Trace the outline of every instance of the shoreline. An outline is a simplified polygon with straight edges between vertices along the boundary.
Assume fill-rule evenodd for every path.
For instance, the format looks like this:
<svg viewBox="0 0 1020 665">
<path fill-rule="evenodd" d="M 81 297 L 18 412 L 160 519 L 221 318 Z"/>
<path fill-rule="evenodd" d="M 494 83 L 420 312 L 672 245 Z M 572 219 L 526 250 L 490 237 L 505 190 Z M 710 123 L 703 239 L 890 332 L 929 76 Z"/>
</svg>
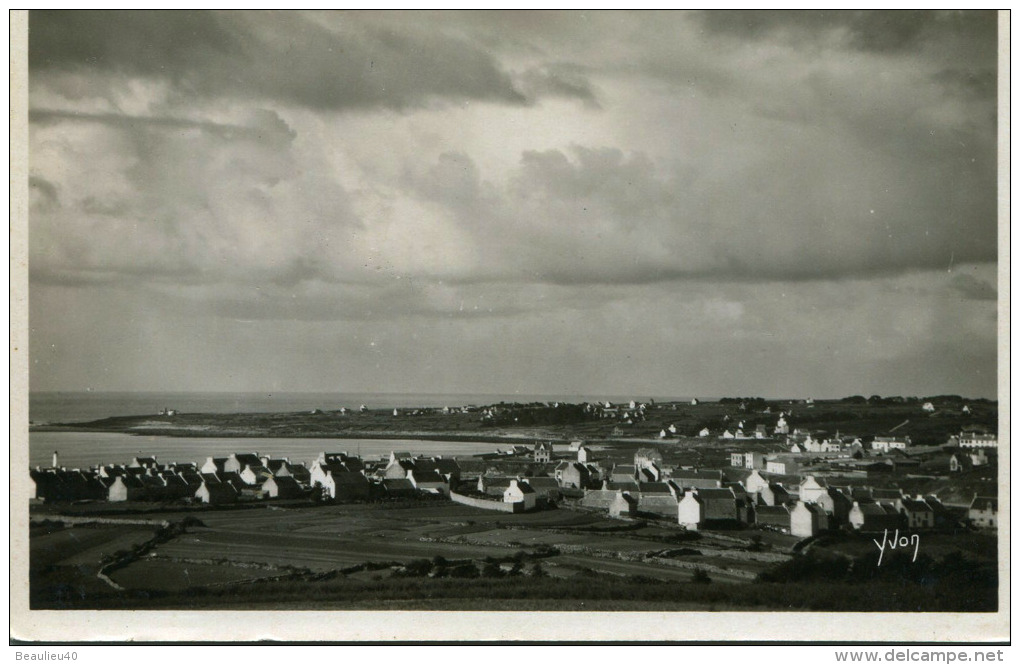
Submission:
<svg viewBox="0 0 1020 665">
<path fill-rule="evenodd" d="M 376 430 L 367 431 L 319 432 L 273 432 L 214 429 L 207 430 L 195 429 L 160 428 L 130 429 L 104 428 L 64 425 L 43 425 L 29 427 L 29 433 L 94 433 L 125 434 L 133 436 L 159 436 L 181 438 L 226 438 L 279 439 L 329 439 L 410 440 L 489 443 L 518 443 L 540 439 L 566 444 L 573 438 L 554 433 L 500 434 L 463 432 L 403 431 L 380 432 Z"/>
</svg>

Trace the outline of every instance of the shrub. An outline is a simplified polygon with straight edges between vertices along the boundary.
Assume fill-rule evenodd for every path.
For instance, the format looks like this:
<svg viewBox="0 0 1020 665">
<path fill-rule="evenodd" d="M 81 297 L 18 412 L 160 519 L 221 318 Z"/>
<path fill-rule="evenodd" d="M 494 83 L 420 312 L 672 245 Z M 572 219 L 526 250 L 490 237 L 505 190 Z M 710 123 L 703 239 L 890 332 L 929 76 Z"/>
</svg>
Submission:
<svg viewBox="0 0 1020 665">
<path fill-rule="evenodd" d="M 696 568 L 692 578 L 692 582 L 700 584 L 706 584 L 711 583 L 711 579 L 708 574 L 704 569 L 700 568 Z"/>
</svg>

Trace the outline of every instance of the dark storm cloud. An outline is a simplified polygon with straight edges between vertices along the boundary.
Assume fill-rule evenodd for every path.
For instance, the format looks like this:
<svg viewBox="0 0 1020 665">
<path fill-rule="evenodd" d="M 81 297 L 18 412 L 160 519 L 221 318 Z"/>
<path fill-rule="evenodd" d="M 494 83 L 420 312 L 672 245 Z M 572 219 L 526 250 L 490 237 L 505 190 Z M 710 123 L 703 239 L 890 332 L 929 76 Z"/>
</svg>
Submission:
<svg viewBox="0 0 1020 665">
<path fill-rule="evenodd" d="M 409 19 L 397 29 L 341 14 L 337 25 L 330 27 L 295 13 L 183 12 L 31 12 L 29 58 L 31 73 L 59 72 L 91 75 L 101 72 L 166 80 L 182 93 L 214 97 L 228 94 L 242 98 L 264 97 L 317 109 L 346 109 L 379 106 L 397 109 L 419 107 L 437 98 L 479 99 L 519 105 L 529 103 L 529 98 L 515 86 L 513 78 L 494 57 L 465 39 L 436 30 L 416 30 Z M 593 96 L 586 82 L 577 76 L 550 71 L 527 76 L 530 93 L 575 97 L 590 104 Z"/>
<path fill-rule="evenodd" d="M 916 270 L 944 269 L 949 263 L 995 261 L 996 251 L 994 196 L 981 192 L 975 195 L 957 192 L 961 172 L 933 169 L 907 178 L 901 174 L 902 162 L 861 158 L 829 148 L 806 154 L 795 170 L 776 169 L 770 159 L 741 173 L 746 189 L 736 196 L 728 179 L 718 182 L 699 173 L 674 172 L 656 164 L 646 154 L 574 145 L 570 150 L 525 151 L 518 168 L 499 184 L 483 180 L 475 163 L 464 153 L 445 153 L 434 164 L 402 183 L 417 195 L 442 205 L 484 254 L 481 264 L 462 274 L 444 275 L 452 284 L 493 283 L 506 280 L 576 286 L 691 281 L 731 283 L 831 280 L 886 277 Z M 849 186 L 847 173 L 866 174 Z"/>
<path fill-rule="evenodd" d="M 997 20 L 995 12 L 951 12 L 922 10 L 896 11 L 870 10 L 818 10 L 804 11 L 739 10 L 735 11 L 706 11 L 697 13 L 704 26 L 714 32 L 744 39 L 762 39 L 768 37 L 778 37 L 807 44 L 818 43 L 835 31 L 843 32 L 846 45 L 861 51 L 888 53 L 915 50 L 928 41 L 941 40 L 951 35 L 971 43 L 994 60 Z"/>
</svg>

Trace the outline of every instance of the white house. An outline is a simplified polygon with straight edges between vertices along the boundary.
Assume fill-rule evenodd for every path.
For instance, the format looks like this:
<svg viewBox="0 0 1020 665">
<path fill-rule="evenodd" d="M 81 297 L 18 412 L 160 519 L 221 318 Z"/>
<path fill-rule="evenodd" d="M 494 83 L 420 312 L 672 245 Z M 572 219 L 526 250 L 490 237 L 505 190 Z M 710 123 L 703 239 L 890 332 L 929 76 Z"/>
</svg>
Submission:
<svg viewBox="0 0 1020 665">
<path fill-rule="evenodd" d="M 996 497 L 980 497 L 975 495 L 968 509 L 968 518 L 972 521 L 975 526 L 983 528 L 996 528 L 998 515 L 998 501 Z"/>
<path fill-rule="evenodd" d="M 936 409 L 932 402 L 925 402 L 922 407 L 923 410 L 928 413 L 933 413 Z"/>
<path fill-rule="evenodd" d="M 229 483 L 219 483 L 207 484 L 204 480 L 194 495 L 203 503 L 212 504 L 231 503 L 237 501 L 237 492 L 233 486 Z"/>
<path fill-rule="evenodd" d="M 622 491 L 617 491 L 615 496 L 609 506 L 608 512 L 611 517 L 629 517 L 634 515 L 637 509 L 638 501 L 629 494 Z"/>
<path fill-rule="evenodd" d="M 696 491 L 690 491 L 685 493 L 683 497 L 678 504 L 678 523 L 689 530 L 697 530 L 704 521 L 704 504 L 698 497 Z"/>
<path fill-rule="evenodd" d="M 876 436 L 871 445 L 872 450 L 887 453 L 891 450 L 905 450 L 910 444 L 910 440 L 909 436 L 901 438 L 894 437 Z"/>
<path fill-rule="evenodd" d="M 537 496 L 535 492 L 527 482 L 519 479 L 511 479 L 508 488 L 504 491 L 503 500 L 505 503 L 516 504 L 522 504 L 525 511 L 535 508 Z"/>
<path fill-rule="evenodd" d="M 826 486 L 816 480 L 813 475 L 808 475 L 801 484 L 799 494 L 801 501 L 811 503 L 817 503 L 822 496 L 827 494 L 828 490 Z"/>
<path fill-rule="evenodd" d="M 959 446 L 962 448 L 998 448 L 997 434 L 987 434 L 975 432 L 962 432 L 959 437 Z"/>
<path fill-rule="evenodd" d="M 769 487 L 769 481 L 763 478 L 756 468 L 744 481 L 743 483 L 745 490 L 748 494 L 754 495 L 759 493 Z"/>
<path fill-rule="evenodd" d="M 774 431 L 776 435 L 781 435 L 789 434 L 789 426 L 785 418 L 783 413 L 781 413 L 778 420 Z"/>
<path fill-rule="evenodd" d="M 763 470 L 767 467 L 765 454 L 760 452 L 748 452 L 744 454 L 744 467 L 746 468 Z"/>
<path fill-rule="evenodd" d="M 417 490 L 433 493 L 438 493 L 449 497 L 450 489 L 449 481 L 437 472 L 432 470 L 419 470 L 415 469 L 407 472 L 406 478 L 414 485 Z"/>
<path fill-rule="evenodd" d="M 706 427 L 699 431 L 699 432 L 698 436 L 704 438 L 704 437 L 708 437 L 710 434 L 710 430 Z"/>
<path fill-rule="evenodd" d="M 820 506 L 816 505 L 808 504 L 803 501 L 798 501 L 790 513 L 790 534 L 797 537 L 811 537 L 817 535 L 822 527 L 822 522 L 824 514 Z"/>
<path fill-rule="evenodd" d="M 551 461 L 553 445 L 548 442 L 537 442 L 534 447 L 533 452 L 533 458 L 536 463 L 547 463 Z"/>
<path fill-rule="evenodd" d="M 767 461 L 766 472 L 784 475 L 793 475 L 799 473 L 800 465 L 796 460 L 788 456 L 778 456 Z"/>
</svg>

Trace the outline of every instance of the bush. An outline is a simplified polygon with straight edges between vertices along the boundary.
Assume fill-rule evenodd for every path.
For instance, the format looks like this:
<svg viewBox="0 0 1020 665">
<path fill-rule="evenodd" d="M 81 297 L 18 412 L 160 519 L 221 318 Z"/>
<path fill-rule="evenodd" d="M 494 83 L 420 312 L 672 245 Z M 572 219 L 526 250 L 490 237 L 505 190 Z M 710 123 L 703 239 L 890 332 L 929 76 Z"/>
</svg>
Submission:
<svg viewBox="0 0 1020 665">
<path fill-rule="evenodd" d="M 696 568 L 692 578 L 692 582 L 700 584 L 707 584 L 712 582 L 711 578 L 705 570 L 701 568 Z"/>
</svg>

